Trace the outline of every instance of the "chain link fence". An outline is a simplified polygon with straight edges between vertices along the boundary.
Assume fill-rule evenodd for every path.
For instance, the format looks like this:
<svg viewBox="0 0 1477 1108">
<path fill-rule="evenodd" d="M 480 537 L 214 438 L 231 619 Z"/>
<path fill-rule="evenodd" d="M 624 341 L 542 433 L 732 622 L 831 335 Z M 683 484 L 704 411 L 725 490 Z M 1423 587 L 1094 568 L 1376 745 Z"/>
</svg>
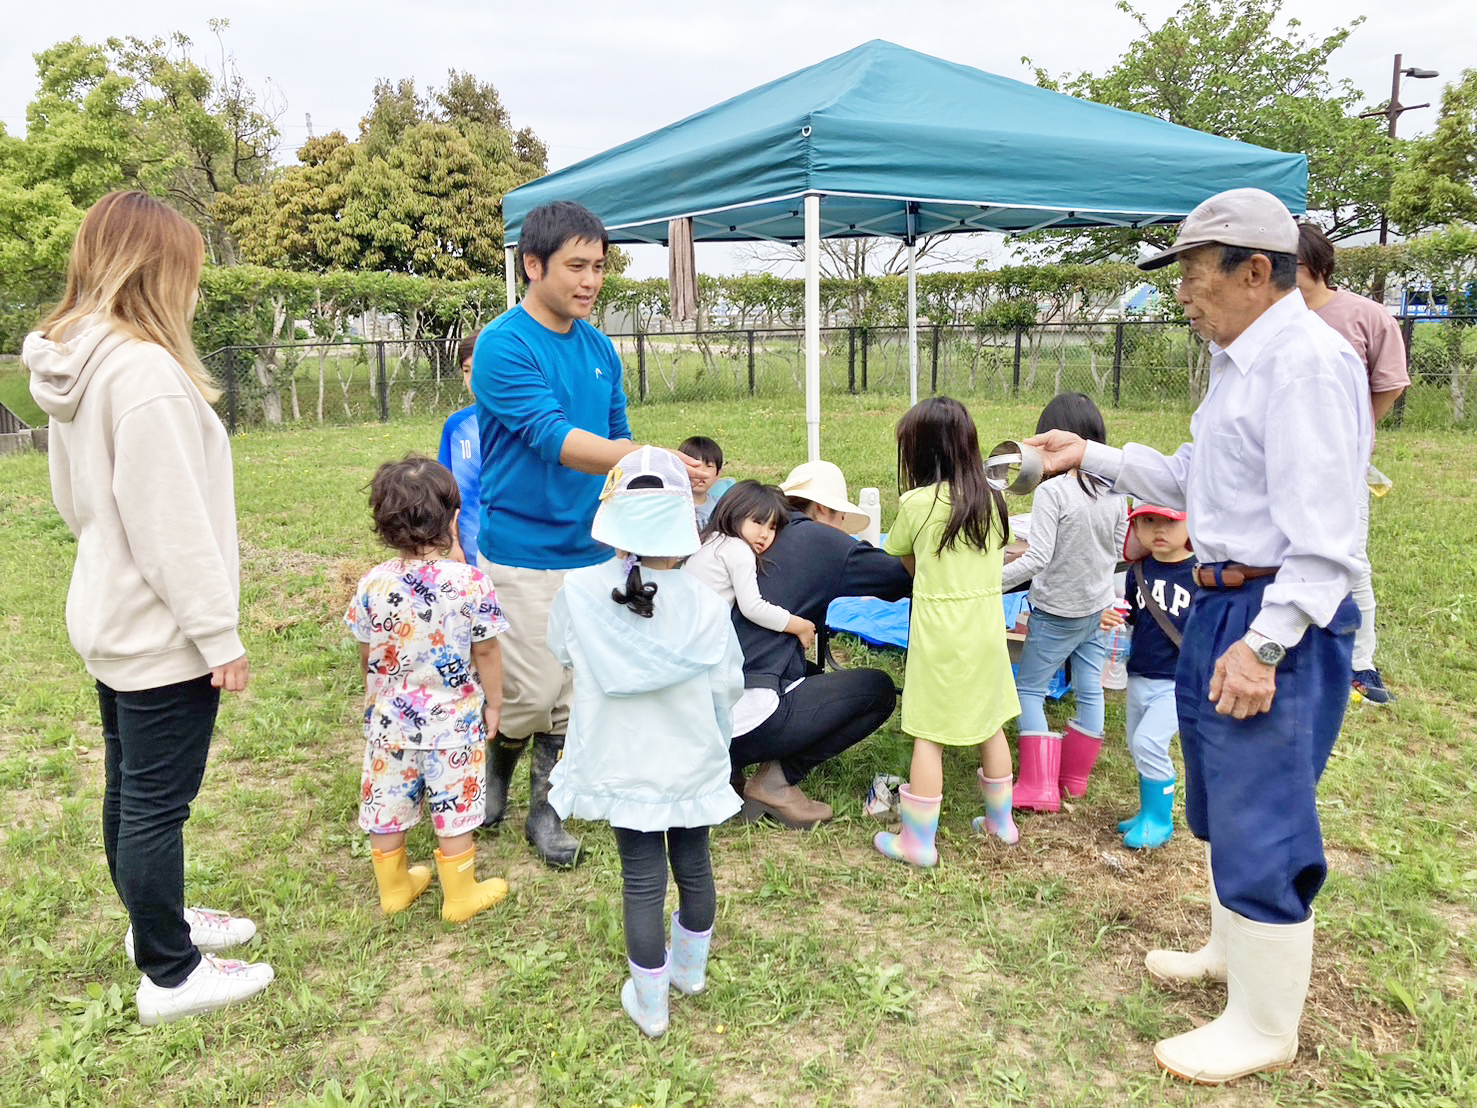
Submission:
<svg viewBox="0 0 1477 1108">
<path fill-rule="evenodd" d="M 1102 406 L 1189 411 L 1201 400 L 1207 381 L 1209 350 L 1182 322 L 1116 321 L 1012 328 L 922 325 L 917 335 L 918 394 L 945 393 L 969 400 L 1042 404 L 1061 391 L 1084 391 Z M 455 355 L 455 343 L 438 340 L 329 342 L 223 348 L 205 358 L 224 390 L 217 409 L 230 428 L 354 423 L 451 412 L 470 402 Z M 749 329 L 686 333 L 610 334 L 623 362 L 625 388 L 630 404 L 786 398 L 804 393 L 804 332 L 799 329 Z M 1477 358 L 1477 319 L 1444 317 L 1400 320 L 1410 358 L 1413 386 L 1390 421 L 1423 429 L 1477 428 L 1477 398 L 1469 399 Z M 909 343 L 906 329 L 853 326 L 821 329 L 821 393 L 907 398 L 909 394 Z"/>
</svg>

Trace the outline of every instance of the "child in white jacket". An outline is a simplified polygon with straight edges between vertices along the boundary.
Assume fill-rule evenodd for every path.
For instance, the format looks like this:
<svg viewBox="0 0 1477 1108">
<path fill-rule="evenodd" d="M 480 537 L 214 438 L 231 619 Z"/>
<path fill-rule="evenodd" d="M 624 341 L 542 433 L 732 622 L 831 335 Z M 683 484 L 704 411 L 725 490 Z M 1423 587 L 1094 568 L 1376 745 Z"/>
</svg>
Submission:
<svg viewBox="0 0 1477 1108">
<path fill-rule="evenodd" d="M 623 1007 L 646 1035 L 657 1038 L 667 1030 L 669 986 L 689 995 L 702 991 L 717 902 L 708 848 L 709 827 L 737 813 L 741 803 L 729 783 L 732 709 L 743 692 L 742 655 L 727 606 L 709 589 L 676 566 L 698 548 L 689 477 L 677 455 L 648 445 L 626 456 L 611 472 L 592 527 L 593 537 L 616 548 L 616 559 L 568 573 L 550 611 L 547 642 L 557 661 L 574 670 L 574 697 L 563 756 L 551 773 L 549 801 L 561 817 L 609 821 L 622 859 L 625 934 L 630 973 L 621 993 Z M 668 863 L 679 887 L 679 908 L 672 918 L 671 950 L 667 950 L 663 910 Z"/>
</svg>

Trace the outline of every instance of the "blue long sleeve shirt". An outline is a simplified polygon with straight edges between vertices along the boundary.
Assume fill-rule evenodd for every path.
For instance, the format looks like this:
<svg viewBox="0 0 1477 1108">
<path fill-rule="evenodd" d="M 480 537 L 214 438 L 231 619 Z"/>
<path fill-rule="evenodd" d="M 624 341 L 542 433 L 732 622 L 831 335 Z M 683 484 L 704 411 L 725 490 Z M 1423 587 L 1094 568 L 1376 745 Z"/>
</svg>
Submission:
<svg viewBox="0 0 1477 1108">
<path fill-rule="evenodd" d="M 620 359 L 611 341 L 586 321 L 576 321 L 568 333 L 558 333 L 543 326 L 519 305 L 502 314 L 482 331 L 475 347 L 472 380 L 482 452 L 478 546 L 482 562 L 536 569 L 572 569 L 596 564 L 610 557 L 610 549 L 592 539 L 590 531 L 605 476 L 580 473 L 559 463 L 565 437 L 576 428 L 610 439 L 630 439 Z"/>
</svg>

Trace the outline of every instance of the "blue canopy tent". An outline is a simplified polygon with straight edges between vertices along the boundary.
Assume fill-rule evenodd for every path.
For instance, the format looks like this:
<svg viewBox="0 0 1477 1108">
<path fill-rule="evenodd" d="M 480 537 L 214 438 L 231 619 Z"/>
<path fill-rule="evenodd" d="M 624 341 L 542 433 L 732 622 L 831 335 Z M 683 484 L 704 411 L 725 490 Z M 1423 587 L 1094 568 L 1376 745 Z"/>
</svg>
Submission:
<svg viewBox="0 0 1477 1108">
<path fill-rule="evenodd" d="M 600 215 L 617 243 L 667 243 L 669 220 L 691 218 L 694 242 L 768 239 L 806 245 L 806 411 L 809 457 L 819 458 L 819 242 L 822 237 L 891 236 L 908 244 L 912 399 L 916 402 L 916 239 L 926 234 L 989 231 L 1019 233 L 1050 227 L 1131 226 L 1178 223 L 1202 199 L 1226 188 L 1257 185 L 1280 197 L 1295 214 L 1305 211 L 1306 156 L 1276 152 L 1070 97 L 875 39 L 514 190 L 504 197 L 505 240 L 510 262 L 525 217 L 534 206 L 557 199 L 575 199 Z"/>
</svg>

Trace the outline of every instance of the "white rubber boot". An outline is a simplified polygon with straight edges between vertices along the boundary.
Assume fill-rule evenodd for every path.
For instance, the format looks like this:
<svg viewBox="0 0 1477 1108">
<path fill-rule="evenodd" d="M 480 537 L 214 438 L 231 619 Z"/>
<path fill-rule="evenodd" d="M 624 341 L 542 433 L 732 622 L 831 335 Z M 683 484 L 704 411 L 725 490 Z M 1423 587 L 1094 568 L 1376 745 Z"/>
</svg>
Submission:
<svg viewBox="0 0 1477 1108">
<path fill-rule="evenodd" d="M 1145 956 L 1145 965 L 1151 975 L 1162 981 L 1172 983 L 1189 983 L 1205 980 L 1224 982 L 1227 976 L 1226 961 L 1226 931 L 1229 912 L 1219 901 L 1210 867 L 1210 844 L 1206 842 L 1205 847 L 1209 885 L 1211 916 L 1211 931 L 1207 943 L 1198 950 L 1191 952 L 1152 950 Z"/>
<path fill-rule="evenodd" d="M 1217 1085 L 1257 1072 L 1284 1068 L 1292 1063 L 1298 1051 L 1298 1029 L 1310 979 L 1314 929 L 1313 915 L 1300 924 L 1283 925 L 1258 923 L 1229 911 L 1226 938 L 1228 966 L 1226 1009 L 1220 1017 L 1205 1026 L 1157 1043 L 1154 1052 L 1159 1065 L 1175 1076 L 1200 1084 Z"/>
</svg>

